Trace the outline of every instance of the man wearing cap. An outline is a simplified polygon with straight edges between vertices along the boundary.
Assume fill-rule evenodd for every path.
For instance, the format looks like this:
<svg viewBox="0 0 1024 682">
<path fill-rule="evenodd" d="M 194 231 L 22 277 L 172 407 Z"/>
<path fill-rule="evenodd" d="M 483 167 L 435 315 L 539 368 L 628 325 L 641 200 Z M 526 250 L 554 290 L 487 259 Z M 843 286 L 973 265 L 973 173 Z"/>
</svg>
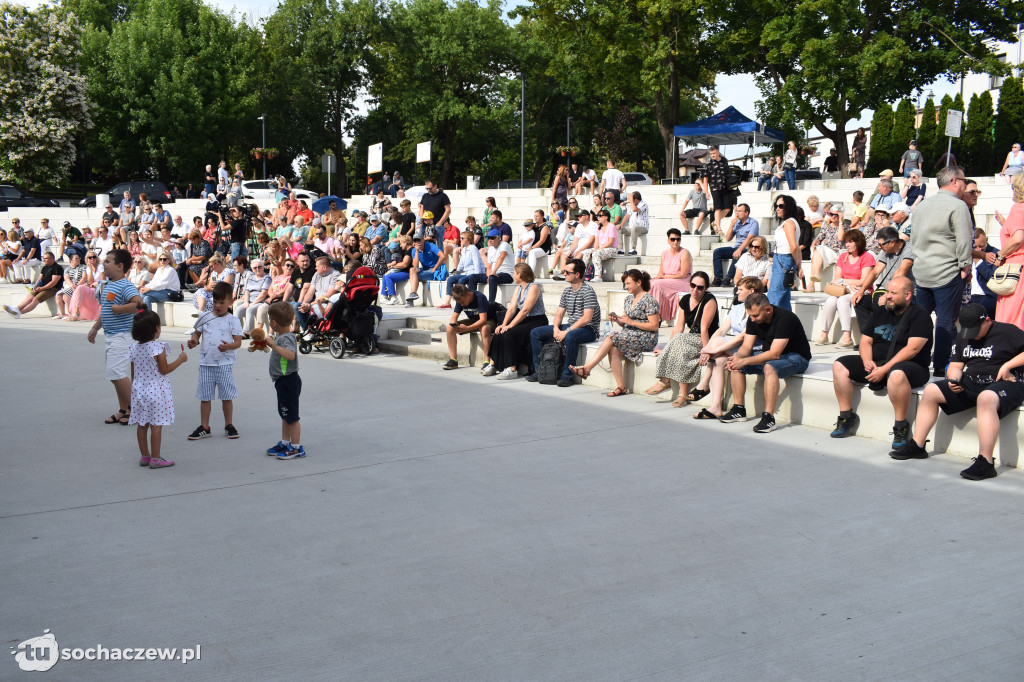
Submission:
<svg viewBox="0 0 1024 682">
<path fill-rule="evenodd" d="M 43 265 L 40 276 L 30 289 L 25 299 L 16 307 L 4 304 L 4 310 L 17 319 L 34 309 L 38 304 L 52 298 L 60 289 L 64 274 L 63 268 L 57 263 L 52 253 L 44 253 L 42 260 Z M 58 319 L 61 315 L 55 315 L 53 319 Z"/>
<path fill-rule="evenodd" d="M 378 214 L 373 214 L 369 216 L 369 226 L 365 231 L 364 236 L 369 239 L 372 246 L 382 245 L 388 241 L 388 229 L 382 222 Z"/>
<path fill-rule="evenodd" d="M 923 157 L 921 153 L 917 148 L 917 140 L 911 140 L 908 146 L 908 150 L 902 155 L 899 170 L 905 179 L 909 177 L 912 170 L 920 170 L 923 166 Z"/>
<path fill-rule="evenodd" d="M 575 382 L 570 366 L 577 364 L 579 345 L 597 340 L 600 330 L 601 310 L 596 293 L 592 286 L 583 280 L 585 266 L 581 260 L 573 258 L 566 263 L 563 272 L 568 285 L 562 293 L 551 325 L 535 327 L 530 332 L 534 368 L 538 367 L 538 359 L 542 346 L 553 339 L 565 345 L 565 358 L 560 377 L 556 382 L 559 387 L 573 386 Z M 525 377 L 527 381 L 535 382 L 539 380 L 536 371 Z"/>
<path fill-rule="evenodd" d="M 82 231 L 72 225 L 70 221 L 65 221 L 63 224 L 59 254 L 59 259 L 63 257 L 65 251 L 69 251 L 69 258 L 71 252 L 78 253 L 79 257 L 83 260 L 87 250 L 82 240 Z"/>
<path fill-rule="evenodd" d="M 351 226 L 351 232 L 362 238 L 370 226 L 370 224 L 367 220 L 368 214 L 365 212 L 357 211 L 353 214 L 356 219 L 356 223 Z"/>
<path fill-rule="evenodd" d="M 412 265 L 408 271 L 409 283 L 405 303 L 406 307 L 413 307 L 419 297 L 418 290 L 421 278 L 426 281 L 432 281 L 437 268 L 441 262 L 440 257 L 441 251 L 434 242 L 424 240 L 422 234 L 416 233 L 413 237 Z"/>
<path fill-rule="evenodd" d="M 488 285 L 488 301 L 490 305 L 494 305 L 499 284 L 513 284 L 512 274 L 515 266 L 515 255 L 511 245 L 502 239 L 502 233 L 497 229 L 493 228 L 487 232 L 488 244 L 486 259 L 486 270 Z"/>
<path fill-rule="evenodd" d="M 873 235 L 879 248 L 874 266 L 861 286 L 852 294 L 851 303 L 857 317 L 859 328 L 863 330 L 868 326 L 872 315 L 883 303 L 886 289 L 893 279 L 899 277 L 907 278 L 914 284 L 913 270 L 914 254 L 909 243 L 900 238 L 899 234 L 893 226 L 884 226 Z M 865 293 L 871 291 L 873 285 L 875 291 L 865 297 Z"/>
<path fill-rule="evenodd" d="M 890 225 L 896 229 L 900 235 L 901 239 L 908 240 L 911 233 L 911 214 L 909 206 L 905 203 L 901 201 L 893 205 L 890 216 Z"/>
<path fill-rule="evenodd" d="M 41 260 L 40 256 L 41 252 L 40 241 L 36 236 L 33 228 L 27 227 L 24 230 L 24 235 L 21 239 L 22 248 L 21 257 L 12 262 L 15 275 L 15 283 L 29 284 L 31 281 L 31 274 L 32 268 L 40 264 Z"/>
<path fill-rule="evenodd" d="M 853 383 L 866 384 L 872 391 L 887 390 L 895 415 L 892 448 L 902 447 L 909 437 L 908 411 L 913 389 L 926 385 L 930 379 L 929 363 L 933 334 L 931 318 L 925 311 L 912 303 L 914 283 L 906 277 L 895 277 L 890 281 L 882 299 L 885 303 L 878 307 L 861 327 L 860 355 L 847 355 L 835 360 L 832 368 L 834 389 L 839 405 L 840 413 L 830 437 L 841 438 L 853 435 L 860 420 L 853 410 Z"/>
<path fill-rule="evenodd" d="M 946 379 L 926 385 L 918 408 L 913 438 L 900 448 L 892 450 L 890 457 L 899 460 L 928 458 L 926 437 L 937 421 L 939 408 L 949 416 L 977 407 L 976 420 L 979 441 L 979 454 L 970 467 L 961 472 L 961 476 L 970 480 L 982 480 L 995 477 L 994 450 L 999 430 L 999 420 L 1015 411 L 1024 401 L 1024 332 L 1014 325 L 992 321 L 981 304 L 971 303 L 963 307 L 958 316 L 960 331 L 953 349 Z"/>
<path fill-rule="evenodd" d="M 891 177 L 882 177 L 879 181 L 876 193 L 869 204 L 870 209 L 877 209 L 880 207 L 891 208 L 893 204 L 900 200 L 900 195 L 894 191 L 894 184 Z"/>
<path fill-rule="evenodd" d="M 935 376 L 943 376 L 949 359 L 955 333 L 955 326 L 967 274 L 972 270 L 973 224 L 968 207 L 959 196 L 965 185 L 963 170 L 957 167 L 949 167 L 939 171 L 935 177 L 939 188 L 936 194 L 923 200 L 915 210 L 914 225 L 909 242 L 916 257 L 914 271 L 917 284 L 916 303 L 930 313 L 936 313 L 936 329 L 933 353 Z"/>
</svg>

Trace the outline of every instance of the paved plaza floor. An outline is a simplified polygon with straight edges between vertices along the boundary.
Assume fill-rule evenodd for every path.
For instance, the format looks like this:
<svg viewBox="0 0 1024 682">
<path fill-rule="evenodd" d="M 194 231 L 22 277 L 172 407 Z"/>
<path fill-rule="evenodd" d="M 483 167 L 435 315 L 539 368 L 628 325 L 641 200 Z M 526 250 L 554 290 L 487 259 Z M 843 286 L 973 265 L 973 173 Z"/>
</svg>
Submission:
<svg viewBox="0 0 1024 682">
<path fill-rule="evenodd" d="M 61 661 L 37 679 L 117 680 L 997 680 L 1020 679 L 1024 662 L 1024 473 L 1002 469 L 996 480 L 972 484 L 957 476 L 967 461 L 943 455 L 924 461 L 894 462 L 877 442 L 854 438 L 836 443 L 822 430 L 795 426 L 758 436 L 750 424 L 698 424 L 683 410 L 636 398 L 609 399 L 596 390 L 486 380 L 470 368 L 447 373 L 431 362 L 391 356 L 301 359 L 304 460 L 278 461 L 263 454 L 281 435 L 265 355 L 240 352 L 235 422 L 242 438 L 228 441 L 215 408 L 212 439 L 189 443 L 185 437 L 199 422 L 195 388 L 198 352 L 172 376 L 178 421 L 164 433 L 164 454 L 178 465 L 158 472 L 140 468 L 134 428 L 102 424 L 114 407 L 113 390 L 103 378 L 102 347 L 85 342 L 86 326 L 25 319 L 0 321 L 3 374 L 0 471 L 0 567 L 3 571 L 0 628 L 9 647 L 50 630 L 60 648 L 201 647 L 200 661 Z M 27 677 L 10 655 L 0 662 L 0 680 Z M 172 345 L 186 337 L 176 328 L 165 335 Z"/>
</svg>

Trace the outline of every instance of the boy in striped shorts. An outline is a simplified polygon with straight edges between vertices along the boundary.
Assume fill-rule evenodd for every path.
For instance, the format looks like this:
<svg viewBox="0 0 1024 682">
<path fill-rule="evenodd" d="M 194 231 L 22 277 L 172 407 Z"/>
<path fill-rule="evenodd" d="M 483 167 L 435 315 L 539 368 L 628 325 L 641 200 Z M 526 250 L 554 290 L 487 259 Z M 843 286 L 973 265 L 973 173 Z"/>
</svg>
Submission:
<svg viewBox="0 0 1024 682">
<path fill-rule="evenodd" d="M 201 402 L 201 424 L 188 436 L 188 440 L 197 440 L 211 436 L 210 418 L 213 399 L 219 398 L 222 402 L 227 438 L 235 439 L 240 436 L 232 423 L 233 411 L 233 400 L 237 395 L 233 374 L 233 367 L 236 361 L 236 351 L 242 344 L 242 328 L 238 318 L 231 313 L 233 294 L 231 283 L 218 282 L 212 290 L 213 302 L 212 310 L 204 311 L 195 323 L 193 333 L 188 343 L 189 349 L 200 345 L 200 361 L 198 386 L 196 396 Z"/>
</svg>

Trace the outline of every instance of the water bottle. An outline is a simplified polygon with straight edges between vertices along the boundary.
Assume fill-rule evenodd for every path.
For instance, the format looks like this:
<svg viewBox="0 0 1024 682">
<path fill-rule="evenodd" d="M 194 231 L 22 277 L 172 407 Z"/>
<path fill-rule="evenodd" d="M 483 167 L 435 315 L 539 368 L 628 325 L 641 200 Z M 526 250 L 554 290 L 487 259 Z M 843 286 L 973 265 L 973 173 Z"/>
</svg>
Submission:
<svg viewBox="0 0 1024 682">
<path fill-rule="evenodd" d="M 610 321 L 609 320 L 605 320 L 603 328 L 603 331 L 605 336 L 609 335 L 612 331 L 612 326 Z"/>
</svg>

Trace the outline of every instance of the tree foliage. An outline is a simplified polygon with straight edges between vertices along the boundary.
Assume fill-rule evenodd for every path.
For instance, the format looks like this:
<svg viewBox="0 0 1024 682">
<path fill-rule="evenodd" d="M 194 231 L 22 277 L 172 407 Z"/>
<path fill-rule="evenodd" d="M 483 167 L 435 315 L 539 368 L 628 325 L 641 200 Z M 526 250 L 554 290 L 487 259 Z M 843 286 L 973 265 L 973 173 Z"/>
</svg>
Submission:
<svg viewBox="0 0 1024 682">
<path fill-rule="evenodd" d="M 875 175 L 882 170 L 891 166 L 894 151 L 893 142 L 893 130 L 894 112 L 888 104 L 881 104 L 874 111 L 871 123 L 870 145 L 866 173 L 870 175 Z"/>
<path fill-rule="evenodd" d="M 919 129 L 916 134 L 919 149 L 929 170 L 941 154 L 937 149 L 935 142 L 937 123 L 936 117 L 937 113 L 933 98 L 928 98 L 923 105 Z"/>
<path fill-rule="evenodd" d="M 987 90 L 980 95 L 973 95 L 967 108 L 967 119 L 964 129 L 964 137 L 962 143 L 962 164 L 971 175 L 979 175 L 993 173 L 993 124 L 994 120 L 993 101 L 991 95 Z"/>
<path fill-rule="evenodd" d="M 1024 90 L 1021 77 L 1009 77 L 1004 80 L 1000 90 L 998 105 L 998 113 L 996 117 L 994 131 L 994 159 L 997 171 L 1001 167 L 1006 155 L 1010 150 L 1013 143 L 1020 142 L 1024 131 Z"/>
<path fill-rule="evenodd" d="M 915 137 L 915 108 L 909 99 L 904 98 L 898 104 L 895 112 L 892 135 L 893 163 L 898 163 L 898 159 L 908 148 L 909 141 Z"/>
<path fill-rule="evenodd" d="M 87 107 L 85 79 L 79 70 L 80 28 L 74 15 L 61 16 L 46 6 L 34 11 L 4 2 L 0 6 L 0 85 L 0 178 L 34 187 L 44 183 L 62 184 L 76 158 L 75 136 L 93 125 Z"/>
<path fill-rule="evenodd" d="M 973 71 L 1001 72 L 1005 70 L 985 44 L 988 39 L 1011 40 L 1018 22 L 1024 21 L 1024 4 L 1013 0 L 997 0 L 960 6 L 951 12 L 945 0 L 924 0 L 896 5 L 858 0 L 797 0 L 785 4 L 740 0 L 728 4 L 727 25 L 739 28 L 734 40 L 725 46 L 735 58 L 750 62 L 763 77 L 764 95 L 780 99 L 796 118 L 809 122 L 836 144 L 842 168 L 848 160 L 847 123 L 863 112 L 899 98 L 945 74 Z"/>
</svg>

